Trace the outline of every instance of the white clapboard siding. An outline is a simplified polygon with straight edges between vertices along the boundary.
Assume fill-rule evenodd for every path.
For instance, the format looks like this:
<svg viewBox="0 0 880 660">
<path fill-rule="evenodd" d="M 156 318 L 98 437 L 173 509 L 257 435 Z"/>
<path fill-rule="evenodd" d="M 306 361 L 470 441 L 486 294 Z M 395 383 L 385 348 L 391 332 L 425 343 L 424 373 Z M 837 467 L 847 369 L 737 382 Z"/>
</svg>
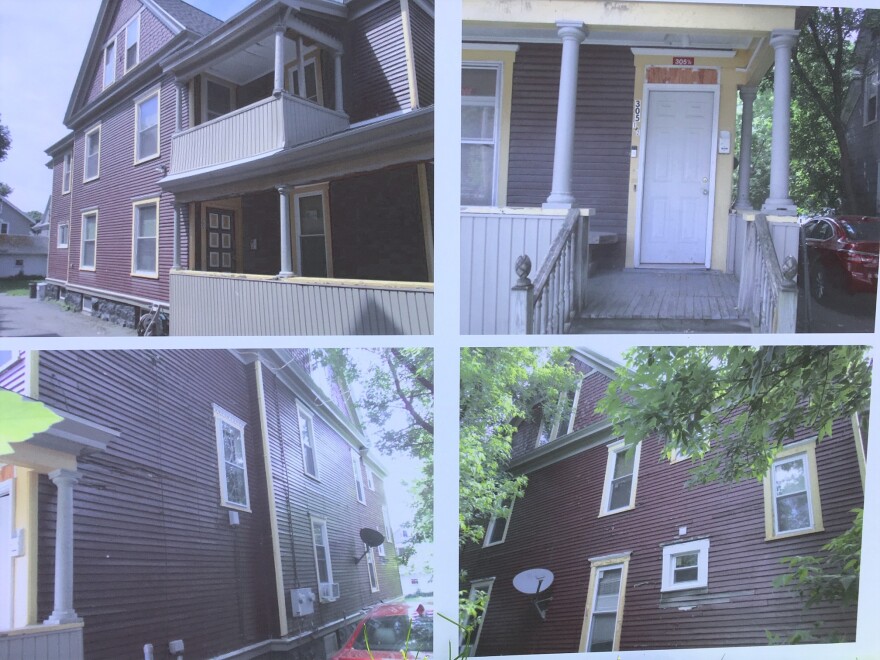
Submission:
<svg viewBox="0 0 880 660">
<path fill-rule="evenodd" d="M 464 211 L 461 218 L 461 331 L 465 334 L 508 334 L 510 319 L 510 291 L 516 280 L 514 268 L 517 257 L 523 254 L 528 255 L 532 263 L 530 278 L 534 279 L 548 253 L 554 238 L 564 225 L 566 215 L 530 215 L 526 213 L 472 212 Z"/>
<path fill-rule="evenodd" d="M 38 626 L 25 629 L 0 633 L 0 658 L 22 660 L 83 660 L 83 638 L 81 624 L 70 626 L 49 626 L 44 629 Z"/>
<path fill-rule="evenodd" d="M 309 335 L 368 335 L 433 334 L 433 286 L 429 284 L 349 282 L 342 280 L 317 280 L 305 278 L 290 278 L 282 280 L 266 277 L 182 271 L 171 273 L 171 333 L 176 336 Z"/>
</svg>

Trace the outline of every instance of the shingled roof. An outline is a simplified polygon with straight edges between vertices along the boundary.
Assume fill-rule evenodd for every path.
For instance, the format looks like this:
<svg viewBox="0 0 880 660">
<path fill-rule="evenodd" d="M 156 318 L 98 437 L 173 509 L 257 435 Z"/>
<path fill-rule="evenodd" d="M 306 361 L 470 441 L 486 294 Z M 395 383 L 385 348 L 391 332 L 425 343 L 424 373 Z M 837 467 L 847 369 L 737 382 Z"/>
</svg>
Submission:
<svg viewBox="0 0 880 660">
<path fill-rule="evenodd" d="M 152 0 L 158 5 L 172 16 L 178 21 L 187 29 L 200 35 L 207 35 L 221 25 L 224 22 L 207 13 L 181 0 Z"/>
</svg>

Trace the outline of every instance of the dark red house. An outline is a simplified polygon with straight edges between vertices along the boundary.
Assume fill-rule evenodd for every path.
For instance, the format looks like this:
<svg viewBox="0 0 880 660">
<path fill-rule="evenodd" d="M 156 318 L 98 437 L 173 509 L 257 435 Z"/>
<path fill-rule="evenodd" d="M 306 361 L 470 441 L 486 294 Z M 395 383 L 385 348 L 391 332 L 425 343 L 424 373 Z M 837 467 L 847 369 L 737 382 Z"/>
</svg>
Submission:
<svg viewBox="0 0 880 660">
<path fill-rule="evenodd" d="M 3 455 L 0 470 L 0 543 L 5 557 L 14 557 L 0 580 L 0 658 L 33 657 L 52 659 L 147 657 L 266 657 L 283 652 L 292 657 L 321 657 L 341 646 L 367 607 L 401 595 L 395 545 L 388 526 L 383 483 L 385 475 L 339 385 L 320 388 L 311 376 L 307 350 L 22 351 L 0 370 L 0 386 L 47 404 L 63 420 Z M 364 527 L 382 532 L 386 542 L 368 549 L 359 536 Z"/>
<path fill-rule="evenodd" d="M 563 419 L 523 422 L 514 438 L 511 471 L 529 475 L 525 496 L 514 502 L 509 519 L 490 519 L 483 546 L 467 545 L 461 553 L 461 567 L 468 577 L 462 588 L 489 593 L 488 606 L 472 640 L 472 653 L 479 656 L 559 652 L 697 648 L 768 644 L 768 633 L 785 638 L 797 630 L 836 632 L 855 638 L 856 608 L 832 604 L 806 608 L 794 591 L 773 587 L 773 579 L 786 571 L 782 557 L 820 553 L 821 546 L 851 527 L 854 509 L 863 505 L 865 438 L 856 419 L 839 419 L 831 437 L 817 444 L 815 431 L 802 430 L 778 454 L 764 482 L 715 483 L 687 488 L 690 459 L 663 459 L 661 438 L 652 435 L 630 450 L 614 437 L 608 421 L 594 409 L 603 397 L 616 365 L 590 352 L 573 351 L 572 362 L 584 378 L 574 396 L 571 415 Z M 538 595 L 522 593 L 513 584 L 515 575 L 538 568 L 545 582 L 554 581 Z"/>
<path fill-rule="evenodd" d="M 54 172 L 49 271 L 50 292 L 89 312 L 130 325 L 154 307 L 170 309 L 172 334 L 381 334 L 429 332 L 432 320 L 433 3 L 429 0 L 329 1 L 256 0 L 224 23 L 180 0 L 104 0 L 64 119 L 72 132 L 47 149 Z"/>
</svg>

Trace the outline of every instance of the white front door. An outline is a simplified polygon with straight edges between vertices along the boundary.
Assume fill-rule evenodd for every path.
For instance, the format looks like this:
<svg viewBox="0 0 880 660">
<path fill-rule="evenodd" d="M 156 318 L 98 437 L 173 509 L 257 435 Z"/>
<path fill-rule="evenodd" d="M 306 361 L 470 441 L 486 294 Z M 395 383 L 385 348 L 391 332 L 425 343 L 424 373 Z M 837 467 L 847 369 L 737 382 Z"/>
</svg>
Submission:
<svg viewBox="0 0 880 660">
<path fill-rule="evenodd" d="M 708 265 L 708 245 L 713 185 L 713 144 L 715 97 L 714 91 L 651 91 L 649 95 L 644 150 L 643 196 L 641 206 L 641 220 L 639 265 Z"/>
<path fill-rule="evenodd" d="M 0 630 L 7 630 L 11 628 L 12 622 L 12 575 L 11 538 L 13 531 L 13 525 L 11 501 L 12 502 L 10 482 L 0 483 Z"/>
</svg>

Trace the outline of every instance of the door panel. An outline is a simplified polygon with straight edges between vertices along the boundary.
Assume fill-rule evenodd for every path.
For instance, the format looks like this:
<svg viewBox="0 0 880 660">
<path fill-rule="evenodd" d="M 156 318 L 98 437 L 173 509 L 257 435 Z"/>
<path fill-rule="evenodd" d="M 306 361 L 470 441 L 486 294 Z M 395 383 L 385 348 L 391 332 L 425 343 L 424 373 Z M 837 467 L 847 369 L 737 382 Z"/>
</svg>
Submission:
<svg viewBox="0 0 880 660">
<path fill-rule="evenodd" d="M 216 272 L 236 272 L 235 214 L 232 210 L 208 207 L 206 215 L 206 243 L 207 257 L 206 270 Z"/>
<path fill-rule="evenodd" d="M 714 104 L 714 93 L 708 92 L 652 91 L 649 97 L 649 115 L 647 119 L 641 226 L 640 261 L 641 265 L 692 265 L 705 263 L 711 201 L 710 191 Z"/>
</svg>

